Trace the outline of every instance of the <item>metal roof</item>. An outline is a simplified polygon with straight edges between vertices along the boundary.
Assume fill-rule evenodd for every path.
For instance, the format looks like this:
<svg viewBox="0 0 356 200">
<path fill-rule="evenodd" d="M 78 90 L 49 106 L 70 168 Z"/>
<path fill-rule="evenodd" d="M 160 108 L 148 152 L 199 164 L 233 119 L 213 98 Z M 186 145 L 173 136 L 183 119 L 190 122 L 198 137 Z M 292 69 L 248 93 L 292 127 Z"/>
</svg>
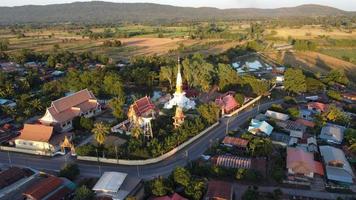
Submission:
<svg viewBox="0 0 356 200">
<path fill-rule="evenodd" d="M 116 172 L 105 172 L 93 188 L 94 191 L 107 192 L 114 193 L 118 192 L 119 189 L 123 183 L 127 175 L 126 173 Z"/>
</svg>

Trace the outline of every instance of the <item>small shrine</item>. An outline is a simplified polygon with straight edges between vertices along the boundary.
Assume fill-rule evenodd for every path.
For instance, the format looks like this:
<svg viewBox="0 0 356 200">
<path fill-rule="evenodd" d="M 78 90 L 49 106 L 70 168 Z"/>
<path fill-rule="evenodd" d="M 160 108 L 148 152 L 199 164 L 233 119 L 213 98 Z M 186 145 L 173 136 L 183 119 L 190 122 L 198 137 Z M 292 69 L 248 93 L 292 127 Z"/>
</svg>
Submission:
<svg viewBox="0 0 356 200">
<path fill-rule="evenodd" d="M 173 116 L 174 122 L 173 124 L 175 128 L 179 128 L 184 122 L 185 116 L 183 112 L 183 109 L 180 107 L 178 106 L 177 105 L 176 110 L 174 118 Z"/>
</svg>

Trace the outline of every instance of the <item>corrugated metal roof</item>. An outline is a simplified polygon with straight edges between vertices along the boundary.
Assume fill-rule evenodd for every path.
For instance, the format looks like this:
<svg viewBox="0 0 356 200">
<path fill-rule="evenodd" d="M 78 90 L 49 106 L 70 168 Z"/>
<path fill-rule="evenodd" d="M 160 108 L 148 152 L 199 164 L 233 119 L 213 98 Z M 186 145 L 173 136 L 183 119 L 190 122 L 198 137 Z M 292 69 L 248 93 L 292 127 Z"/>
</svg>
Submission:
<svg viewBox="0 0 356 200">
<path fill-rule="evenodd" d="M 127 175 L 126 173 L 116 172 L 105 172 L 93 188 L 94 191 L 110 192 L 114 193 L 118 192 L 119 189 L 123 183 Z"/>
</svg>

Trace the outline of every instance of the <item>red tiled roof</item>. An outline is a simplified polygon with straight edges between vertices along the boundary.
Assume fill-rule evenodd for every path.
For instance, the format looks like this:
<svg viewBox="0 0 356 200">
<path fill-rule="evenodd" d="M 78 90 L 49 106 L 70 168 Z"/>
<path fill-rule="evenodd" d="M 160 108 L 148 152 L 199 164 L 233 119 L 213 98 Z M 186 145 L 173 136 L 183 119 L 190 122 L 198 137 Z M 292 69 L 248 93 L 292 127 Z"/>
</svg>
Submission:
<svg viewBox="0 0 356 200">
<path fill-rule="evenodd" d="M 233 146 L 242 147 L 246 148 L 248 143 L 249 143 L 249 141 L 241 138 L 232 137 L 226 136 L 223 141 L 224 144 L 233 145 Z"/>
<path fill-rule="evenodd" d="M 204 199 L 210 199 L 227 200 L 231 200 L 232 198 L 232 184 L 228 182 L 220 181 L 209 181 L 208 184 L 208 188 Z"/>
<path fill-rule="evenodd" d="M 313 154 L 297 148 L 287 148 L 287 167 L 288 169 L 292 169 L 296 173 L 304 174 L 315 173 L 322 175 L 324 175 L 324 171 L 321 163 L 316 161 L 314 161 L 314 156 Z"/>
<path fill-rule="evenodd" d="M 219 97 L 215 100 L 216 104 L 217 104 L 224 109 L 225 113 L 229 113 L 233 111 L 234 110 L 239 107 L 239 105 L 233 96 L 234 95 L 230 92 L 229 92 Z"/>
<path fill-rule="evenodd" d="M 174 193 L 171 197 L 169 196 L 165 196 L 153 198 L 153 200 L 189 200 L 181 196 L 177 193 Z"/>
<path fill-rule="evenodd" d="M 90 100 L 91 99 L 95 99 L 95 96 L 87 89 L 85 89 L 68 96 L 67 96 L 52 102 L 52 105 L 56 111 L 57 112 L 62 112 L 75 106 Z"/>
<path fill-rule="evenodd" d="M 141 116 L 150 111 L 155 109 L 155 106 L 151 101 L 149 97 L 146 96 L 134 102 L 134 104 L 132 105 L 135 112 L 137 116 Z"/>
<path fill-rule="evenodd" d="M 37 124 L 25 124 L 23 129 L 21 132 L 20 136 L 15 139 L 29 140 L 32 141 L 49 142 L 50 138 L 51 139 L 53 132 L 53 128 L 52 126 L 48 126 Z"/>
<path fill-rule="evenodd" d="M 55 190 L 59 187 L 60 187 L 63 182 L 63 180 L 57 177 L 52 176 L 41 180 L 39 183 L 34 185 L 24 192 L 24 195 L 34 200 L 40 200 Z"/>
<path fill-rule="evenodd" d="M 12 184 L 17 181 L 23 178 L 27 175 L 25 171 L 17 167 L 12 167 L 4 171 L 1 171 L 0 174 L 0 189 L 1 189 Z"/>
<path fill-rule="evenodd" d="M 312 108 L 320 110 L 323 112 L 327 110 L 328 106 L 329 105 L 319 102 L 312 102 L 308 103 L 308 108 Z"/>
<path fill-rule="evenodd" d="M 51 196 L 45 200 L 61 200 L 68 196 L 69 194 L 73 192 L 73 191 L 66 187 L 64 187 L 60 189 L 53 194 L 51 194 Z"/>
<path fill-rule="evenodd" d="M 315 123 L 311 121 L 303 119 L 297 119 L 296 122 L 302 125 L 313 128 L 314 126 L 315 128 Z"/>
</svg>

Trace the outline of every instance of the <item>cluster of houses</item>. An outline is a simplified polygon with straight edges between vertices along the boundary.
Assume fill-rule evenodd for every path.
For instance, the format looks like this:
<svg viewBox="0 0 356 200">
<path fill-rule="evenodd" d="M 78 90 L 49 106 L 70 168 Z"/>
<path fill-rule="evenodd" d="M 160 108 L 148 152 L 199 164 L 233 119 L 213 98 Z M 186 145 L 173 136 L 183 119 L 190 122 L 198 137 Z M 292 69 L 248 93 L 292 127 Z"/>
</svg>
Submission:
<svg viewBox="0 0 356 200">
<path fill-rule="evenodd" d="M 85 89 L 59 99 L 52 102 L 50 107 L 46 111 L 43 117 L 42 117 L 34 123 L 30 124 L 24 124 L 23 128 L 18 136 L 10 140 L 10 144 L 14 146 L 14 151 L 43 155 L 52 155 L 57 152 L 64 151 L 66 147 L 73 151 L 73 146 L 70 141 L 72 137 L 73 121 L 75 117 L 83 117 L 90 118 L 101 113 L 101 105 L 92 93 L 89 90 Z"/>
</svg>

